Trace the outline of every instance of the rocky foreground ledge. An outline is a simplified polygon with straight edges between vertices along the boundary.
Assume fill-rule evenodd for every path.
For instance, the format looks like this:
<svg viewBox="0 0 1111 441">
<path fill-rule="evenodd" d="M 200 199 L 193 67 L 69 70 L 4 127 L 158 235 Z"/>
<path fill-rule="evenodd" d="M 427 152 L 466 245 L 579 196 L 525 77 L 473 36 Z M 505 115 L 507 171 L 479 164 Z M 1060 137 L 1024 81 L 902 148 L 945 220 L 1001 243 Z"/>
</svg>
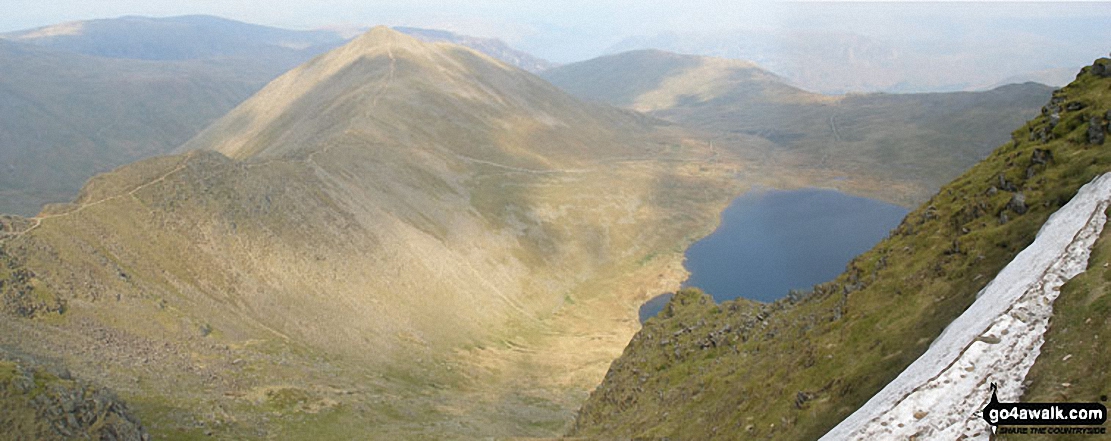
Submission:
<svg viewBox="0 0 1111 441">
<path fill-rule="evenodd" d="M 90 439 L 106 441 L 145 441 L 150 438 L 137 418 L 133 416 L 126 405 L 110 391 L 73 379 L 65 369 L 51 369 L 11 356 L 0 350 L 0 426 L 10 439 L 47 440 L 78 439 Z"/>
</svg>

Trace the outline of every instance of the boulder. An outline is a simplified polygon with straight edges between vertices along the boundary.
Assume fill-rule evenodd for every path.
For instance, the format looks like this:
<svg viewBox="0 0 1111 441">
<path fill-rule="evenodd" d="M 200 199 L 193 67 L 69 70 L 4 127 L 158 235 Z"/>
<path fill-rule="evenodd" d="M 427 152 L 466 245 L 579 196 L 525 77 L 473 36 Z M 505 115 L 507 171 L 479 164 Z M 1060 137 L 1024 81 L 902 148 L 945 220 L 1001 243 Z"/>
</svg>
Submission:
<svg viewBox="0 0 1111 441">
<path fill-rule="evenodd" d="M 1019 192 L 1013 195 L 1011 199 L 1007 204 L 1007 208 L 1016 213 L 1021 215 L 1025 213 L 1029 209 L 1025 203 L 1025 197 L 1023 193 Z"/>
<path fill-rule="evenodd" d="M 1102 118 L 1098 116 L 1090 118 L 1088 132 L 1088 143 L 1094 145 L 1103 145 L 1106 135 L 1106 131 L 1104 122 Z"/>
<path fill-rule="evenodd" d="M 1031 158 L 1031 164 L 1039 164 L 1044 165 L 1053 160 L 1052 152 L 1047 149 L 1039 149 L 1035 148 L 1032 153 Z"/>
<path fill-rule="evenodd" d="M 1017 191 L 1017 189 L 1013 183 L 1007 180 L 1004 174 L 1000 173 L 998 176 L 999 184 L 999 188 L 1005 191 L 1012 192 Z"/>
<path fill-rule="evenodd" d="M 1097 61 L 1093 66 L 1091 72 L 1095 75 L 1101 77 L 1111 77 L 1111 67 L 1109 67 L 1104 63 Z"/>
</svg>

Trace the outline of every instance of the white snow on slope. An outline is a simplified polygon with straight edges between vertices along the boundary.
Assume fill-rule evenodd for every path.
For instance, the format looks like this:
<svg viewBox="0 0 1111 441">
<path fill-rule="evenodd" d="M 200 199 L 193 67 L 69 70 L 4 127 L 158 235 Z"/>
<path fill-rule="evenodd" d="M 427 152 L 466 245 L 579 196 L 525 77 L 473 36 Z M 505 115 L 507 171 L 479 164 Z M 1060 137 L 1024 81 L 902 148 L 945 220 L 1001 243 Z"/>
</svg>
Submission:
<svg viewBox="0 0 1111 441">
<path fill-rule="evenodd" d="M 1045 222 L 1033 243 L 1017 255 L 977 296 L 977 300 L 944 330 L 925 353 L 864 405 L 825 435 L 821 440 L 866 439 L 959 439 L 989 439 L 990 427 L 978 415 L 990 398 L 989 383 L 997 382 L 999 401 L 1017 402 L 1022 393 L 1022 382 L 1038 355 L 1060 286 L 1086 269 L 1090 252 L 1106 221 L 1104 213 L 1111 201 L 1111 172 L 1082 187 L 1074 198 Z"/>
</svg>

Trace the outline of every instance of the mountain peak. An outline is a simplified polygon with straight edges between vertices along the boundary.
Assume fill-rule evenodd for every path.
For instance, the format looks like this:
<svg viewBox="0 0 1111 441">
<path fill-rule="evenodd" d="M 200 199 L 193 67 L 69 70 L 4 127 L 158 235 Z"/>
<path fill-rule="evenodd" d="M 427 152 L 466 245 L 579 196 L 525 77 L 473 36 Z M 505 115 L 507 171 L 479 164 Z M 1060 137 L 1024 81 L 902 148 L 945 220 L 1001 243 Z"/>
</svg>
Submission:
<svg viewBox="0 0 1111 441">
<path fill-rule="evenodd" d="M 403 48 L 409 51 L 418 51 L 420 47 L 426 46 L 420 40 L 382 25 L 379 25 L 372 28 L 361 35 L 355 38 L 347 45 L 347 49 L 372 53 L 388 48 Z"/>
<path fill-rule="evenodd" d="M 380 25 L 346 44 L 283 75 L 185 145 L 180 150 L 213 149 L 233 158 L 303 158 L 336 143 L 351 144 L 353 136 L 361 139 L 357 144 L 378 144 L 405 140 L 405 144 L 452 145 L 467 150 L 480 146 L 496 157 L 507 153 L 491 146 L 490 139 L 521 136 L 532 137 L 541 132 L 580 123 L 582 128 L 598 124 L 571 98 L 546 82 L 471 49 L 450 43 L 429 43 Z M 544 166 L 555 151 L 536 156 L 531 153 L 503 159 L 510 162 L 527 157 L 533 158 L 513 166 Z M 496 136 L 489 133 L 489 127 L 499 128 Z M 534 126 L 518 123 L 522 120 L 534 121 Z M 577 149 L 568 147 L 557 152 L 567 152 Z"/>
<path fill-rule="evenodd" d="M 394 36 L 399 36 L 404 35 L 399 32 L 395 31 L 384 25 L 378 25 L 371 28 L 360 37 L 358 38 L 388 38 Z"/>
</svg>

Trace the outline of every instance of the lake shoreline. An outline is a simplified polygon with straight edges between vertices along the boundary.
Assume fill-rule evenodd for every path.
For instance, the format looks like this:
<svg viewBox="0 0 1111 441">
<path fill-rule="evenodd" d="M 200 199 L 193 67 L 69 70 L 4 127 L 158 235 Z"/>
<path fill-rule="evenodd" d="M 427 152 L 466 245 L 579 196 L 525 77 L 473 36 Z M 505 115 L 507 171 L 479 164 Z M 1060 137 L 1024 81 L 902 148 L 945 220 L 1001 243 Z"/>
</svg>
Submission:
<svg viewBox="0 0 1111 441">
<path fill-rule="evenodd" d="M 808 290 L 814 285 L 835 278 L 853 257 L 869 249 L 885 237 L 910 212 L 905 207 L 824 188 L 807 188 L 784 190 L 760 187 L 741 194 L 722 212 L 720 225 L 711 234 L 692 244 L 685 252 L 684 266 L 690 274 L 681 287 L 698 287 L 721 302 L 741 297 L 762 302 L 772 302 L 787 295 L 792 290 Z M 655 297 L 642 304 L 639 313 L 642 322 L 655 315 L 666 305 L 671 293 Z"/>
</svg>

